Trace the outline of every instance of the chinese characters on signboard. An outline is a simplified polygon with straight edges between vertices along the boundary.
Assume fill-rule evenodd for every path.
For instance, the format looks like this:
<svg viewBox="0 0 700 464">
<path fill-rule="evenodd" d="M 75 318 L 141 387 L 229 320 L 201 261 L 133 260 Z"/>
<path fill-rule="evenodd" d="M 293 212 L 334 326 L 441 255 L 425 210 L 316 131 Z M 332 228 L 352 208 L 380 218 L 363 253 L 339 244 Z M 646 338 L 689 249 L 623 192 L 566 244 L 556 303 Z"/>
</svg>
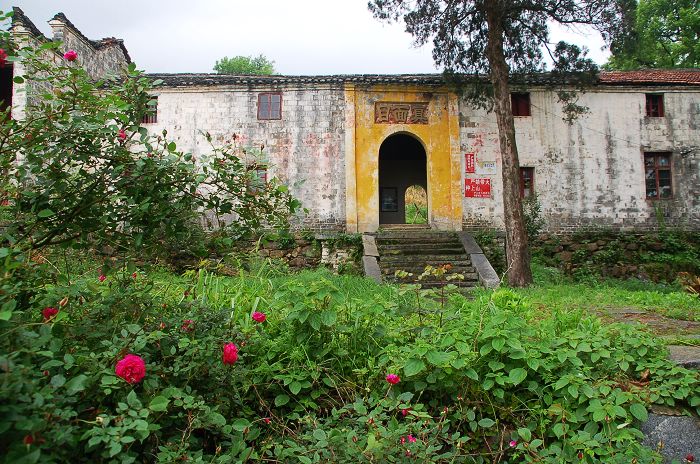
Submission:
<svg viewBox="0 0 700 464">
<path fill-rule="evenodd" d="M 481 178 L 479 179 L 465 179 L 465 197 L 476 198 L 491 198 L 491 180 L 488 178 Z"/>
<path fill-rule="evenodd" d="M 375 123 L 380 124 L 428 124 L 428 102 L 410 103 L 386 102 L 375 102 Z"/>
<path fill-rule="evenodd" d="M 472 174 L 470 173 L 475 173 L 475 153 L 466 153 L 465 156 L 465 173 Z"/>
</svg>

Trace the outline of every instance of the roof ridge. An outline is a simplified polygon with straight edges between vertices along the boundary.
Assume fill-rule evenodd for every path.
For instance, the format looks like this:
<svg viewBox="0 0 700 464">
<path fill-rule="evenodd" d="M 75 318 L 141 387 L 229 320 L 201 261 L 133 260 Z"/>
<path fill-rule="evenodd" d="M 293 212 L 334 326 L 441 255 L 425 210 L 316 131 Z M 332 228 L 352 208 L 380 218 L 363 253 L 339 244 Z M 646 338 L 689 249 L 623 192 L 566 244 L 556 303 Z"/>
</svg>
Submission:
<svg viewBox="0 0 700 464">
<path fill-rule="evenodd" d="M 69 27 L 81 38 L 89 44 L 96 51 L 108 45 L 119 45 L 128 63 L 131 63 L 131 59 L 122 39 L 118 39 L 113 37 L 105 38 L 98 40 L 92 40 L 85 36 L 67 17 L 63 12 L 58 12 L 53 16 L 52 20 L 57 20 L 62 22 Z"/>
<path fill-rule="evenodd" d="M 50 41 L 37 27 L 26 15 L 23 10 L 19 7 L 13 6 L 12 24 L 11 27 L 22 26 L 28 29 L 32 35 L 41 40 Z"/>
</svg>

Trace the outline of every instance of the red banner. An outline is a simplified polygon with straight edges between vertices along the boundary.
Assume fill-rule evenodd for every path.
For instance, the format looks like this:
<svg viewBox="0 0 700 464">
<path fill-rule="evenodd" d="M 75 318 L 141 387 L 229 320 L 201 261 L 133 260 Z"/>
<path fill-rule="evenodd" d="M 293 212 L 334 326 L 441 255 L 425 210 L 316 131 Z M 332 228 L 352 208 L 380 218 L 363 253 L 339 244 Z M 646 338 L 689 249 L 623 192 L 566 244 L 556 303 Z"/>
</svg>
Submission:
<svg viewBox="0 0 700 464">
<path fill-rule="evenodd" d="M 480 179 L 465 179 L 465 197 L 476 198 L 491 198 L 491 180 L 488 178 L 482 178 Z"/>
<path fill-rule="evenodd" d="M 465 173 L 475 173 L 475 153 L 466 153 L 465 156 Z"/>
</svg>

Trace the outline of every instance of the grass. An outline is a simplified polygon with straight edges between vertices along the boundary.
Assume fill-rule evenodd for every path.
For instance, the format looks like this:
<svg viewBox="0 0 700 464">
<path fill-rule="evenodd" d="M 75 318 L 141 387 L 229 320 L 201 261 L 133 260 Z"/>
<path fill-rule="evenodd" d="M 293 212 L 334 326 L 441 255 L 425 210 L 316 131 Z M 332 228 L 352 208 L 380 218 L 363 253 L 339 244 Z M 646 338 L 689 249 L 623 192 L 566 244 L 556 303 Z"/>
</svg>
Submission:
<svg viewBox="0 0 700 464">
<path fill-rule="evenodd" d="M 632 279 L 624 280 L 592 278 L 576 281 L 566 278 L 557 269 L 545 267 L 535 262 L 533 268 L 535 283 L 532 287 L 518 291 L 529 299 L 533 304 L 552 309 L 568 310 L 573 309 L 598 310 L 620 310 L 631 309 L 653 312 L 670 318 L 691 321 L 700 321 L 700 299 L 686 292 L 678 285 L 656 283 Z"/>
<path fill-rule="evenodd" d="M 526 298 L 532 306 L 546 313 L 566 313 L 580 310 L 602 314 L 624 311 L 642 311 L 684 321 L 700 322 L 700 298 L 684 291 L 681 286 L 633 280 L 602 279 L 590 277 L 577 280 L 567 276 L 557 269 L 533 262 L 534 285 L 526 289 L 514 289 L 516 293 Z M 207 272 L 189 271 L 182 275 L 176 275 L 161 267 L 152 267 L 145 269 L 155 281 L 153 292 L 175 303 L 185 300 L 185 292 L 215 308 L 228 309 L 259 307 L 266 305 L 275 291 L 289 281 L 295 281 L 303 285 L 308 285 L 322 278 L 326 279 L 350 300 L 361 300 L 369 294 L 384 294 L 386 299 L 398 298 L 396 294 L 388 285 L 379 285 L 362 277 L 346 275 L 335 275 L 326 269 L 310 270 L 292 274 L 285 265 L 268 259 L 259 261 L 251 270 L 234 277 L 222 276 Z M 71 269 L 71 277 L 91 279 L 97 276 L 99 267 L 93 259 L 73 255 L 54 257 L 54 266 Z M 680 337 L 700 333 L 697 329 L 680 330 L 669 334 Z M 475 296 L 487 295 L 488 290 L 476 290 Z M 685 344 L 698 344 L 694 339 L 688 339 Z"/>
</svg>

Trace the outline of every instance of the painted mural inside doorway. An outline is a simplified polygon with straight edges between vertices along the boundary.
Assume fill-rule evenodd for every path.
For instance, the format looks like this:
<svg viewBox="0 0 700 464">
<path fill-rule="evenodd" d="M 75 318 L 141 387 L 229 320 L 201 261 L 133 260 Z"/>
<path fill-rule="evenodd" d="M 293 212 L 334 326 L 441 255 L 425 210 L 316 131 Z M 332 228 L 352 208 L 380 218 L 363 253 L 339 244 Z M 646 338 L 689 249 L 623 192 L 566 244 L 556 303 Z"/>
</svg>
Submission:
<svg viewBox="0 0 700 464">
<path fill-rule="evenodd" d="M 416 185 L 421 186 L 427 193 L 427 175 L 426 171 L 427 161 L 425 149 L 419 140 L 408 134 L 401 133 L 390 136 L 381 144 L 379 152 L 379 224 L 406 224 L 406 190 L 411 186 Z"/>
</svg>

